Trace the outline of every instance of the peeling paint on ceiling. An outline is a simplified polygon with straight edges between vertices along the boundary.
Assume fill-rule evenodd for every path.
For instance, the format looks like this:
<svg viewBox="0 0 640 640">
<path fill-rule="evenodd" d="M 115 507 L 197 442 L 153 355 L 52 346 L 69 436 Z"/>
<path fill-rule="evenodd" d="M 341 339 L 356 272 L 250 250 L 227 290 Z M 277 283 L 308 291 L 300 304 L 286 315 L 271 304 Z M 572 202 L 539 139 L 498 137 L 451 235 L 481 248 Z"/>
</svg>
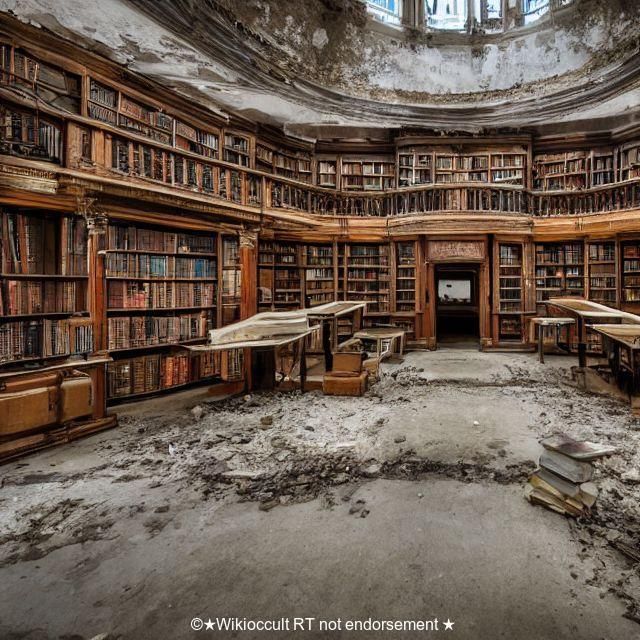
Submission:
<svg viewBox="0 0 640 640">
<path fill-rule="evenodd" d="M 217 111 L 223 108 L 302 136 L 321 135 L 324 126 L 367 127 L 421 127 L 475 131 L 505 127 L 518 128 L 614 116 L 632 119 L 637 115 L 640 68 L 638 48 L 640 29 L 640 3 L 623 0 L 576 0 L 570 7 L 536 26 L 498 35 L 466 37 L 460 34 L 431 34 L 376 27 L 367 18 L 363 3 L 355 0 L 87 0 L 0 0 L 0 10 L 96 51 Z"/>
</svg>

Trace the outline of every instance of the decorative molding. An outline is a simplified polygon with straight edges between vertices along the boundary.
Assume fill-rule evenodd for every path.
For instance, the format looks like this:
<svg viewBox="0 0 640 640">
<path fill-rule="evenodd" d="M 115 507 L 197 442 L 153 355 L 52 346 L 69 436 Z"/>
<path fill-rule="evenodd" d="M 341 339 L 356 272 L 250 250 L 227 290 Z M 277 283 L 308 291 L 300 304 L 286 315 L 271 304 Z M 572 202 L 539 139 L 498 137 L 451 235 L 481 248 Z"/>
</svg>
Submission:
<svg viewBox="0 0 640 640">
<path fill-rule="evenodd" d="M 14 166 L 15 165 L 0 164 L 0 186 L 17 189 L 21 189 L 34 192 L 52 194 L 57 194 L 58 184 L 55 172 L 34 168 Z"/>
<path fill-rule="evenodd" d="M 96 235 L 105 234 L 107 230 L 108 218 L 106 212 L 95 207 L 97 199 L 84 194 L 77 197 L 77 212 L 85 218 L 89 235 Z"/>
<path fill-rule="evenodd" d="M 239 231 L 239 248 L 248 248 L 252 250 L 256 248 L 258 240 L 258 229 L 254 228 L 242 227 Z"/>
<path fill-rule="evenodd" d="M 484 261 L 486 254 L 484 241 L 455 241 L 433 240 L 428 242 L 428 255 L 430 260 L 437 261 L 466 260 Z"/>
</svg>

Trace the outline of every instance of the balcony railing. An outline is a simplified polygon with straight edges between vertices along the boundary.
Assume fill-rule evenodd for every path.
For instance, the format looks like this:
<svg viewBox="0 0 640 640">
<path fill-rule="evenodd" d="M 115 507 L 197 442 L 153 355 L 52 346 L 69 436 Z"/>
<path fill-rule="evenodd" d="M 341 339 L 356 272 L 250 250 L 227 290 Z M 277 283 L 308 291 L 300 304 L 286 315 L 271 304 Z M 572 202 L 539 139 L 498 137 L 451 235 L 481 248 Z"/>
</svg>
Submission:
<svg viewBox="0 0 640 640">
<path fill-rule="evenodd" d="M 640 178 L 583 190 L 565 191 L 529 191 L 520 186 L 472 183 L 432 184 L 388 190 L 357 192 L 320 187 L 212 158 L 206 158 L 192 151 L 182 150 L 127 132 L 77 116 L 69 117 L 90 141 L 92 129 L 100 129 L 109 136 L 111 148 L 106 167 L 96 167 L 90 160 L 90 150 L 82 153 L 83 161 L 70 165 L 62 141 L 67 139 L 62 121 L 59 126 L 49 114 L 40 114 L 35 119 L 25 107 L 14 108 L 0 103 L 0 111 L 4 116 L 0 132 L 0 154 L 55 162 L 64 168 L 97 173 L 106 169 L 136 184 L 155 183 L 174 188 L 177 193 L 197 193 L 237 205 L 274 211 L 288 210 L 316 216 L 371 217 L 419 216 L 441 214 L 506 215 L 538 217 L 584 215 L 636 209 L 640 208 Z"/>
</svg>

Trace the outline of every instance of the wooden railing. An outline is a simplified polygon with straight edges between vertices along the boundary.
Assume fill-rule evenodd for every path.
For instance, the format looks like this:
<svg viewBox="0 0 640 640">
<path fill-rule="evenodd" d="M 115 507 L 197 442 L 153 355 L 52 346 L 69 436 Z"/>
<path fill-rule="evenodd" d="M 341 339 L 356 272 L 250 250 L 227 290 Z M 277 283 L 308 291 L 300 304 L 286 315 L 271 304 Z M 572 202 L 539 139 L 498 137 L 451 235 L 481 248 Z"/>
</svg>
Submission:
<svg viewBox="0 0 640 640">
<path fill-rule="evenodd" d="M 316 186 L 182 150 L 81 116 L 68 116 L 66 123 L 47 113 L 39 113 L 36 120 L 23 106 L 14 107 L 0 99 L 0 109 L 5 115 L 0 127 L 0 154 L 50 161 L 61 166 L 95 173 L 107 171 L 127 179 L 136 184 L 157 183 L 175 188 L 176 192 L 201 194 L 239 205 L 267 211 L 289 210 L 315 216 L 376 217 L 417 216 L 435 214 L 492 214 L 540 217 L 584 215 L 640 208 L 640 179 L 577 191 L 553 192 L 529 191 L 519 186 L 478 183 L 436 184 L 381 191 L 342 191 Z M 61 140 L 76 139 L 63 129 L 71 126 L 80 131 L 105 133 L 111 141 L 105 167 L 97 167 L 87 158 L 77 162 L 82 150 L 61 149 Z M 71 156 L 76 158 L 75 164 L 70 163 Z"/>
</svg>

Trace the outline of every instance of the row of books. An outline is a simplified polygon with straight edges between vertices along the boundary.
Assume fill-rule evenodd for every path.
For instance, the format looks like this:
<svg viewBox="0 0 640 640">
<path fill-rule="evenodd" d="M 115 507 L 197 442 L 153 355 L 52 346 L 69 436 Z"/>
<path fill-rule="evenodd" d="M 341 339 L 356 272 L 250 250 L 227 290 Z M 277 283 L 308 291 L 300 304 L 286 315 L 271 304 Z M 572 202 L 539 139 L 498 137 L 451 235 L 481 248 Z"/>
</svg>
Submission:
<svg viewBox="0 0 640 640">
<path fill-rule="evenodd" d="M 109 250 L 152 251 L 170 253 L 206 253 L 211 254 L 216 252 L 216 238 L 212 234 L 202 235 L 169 232 L 133 226 L 109 225 L 107 235 L 107 246 Z"/>
<path fill-rule="evenodd" d="M 311 293 L 324 290 L 327 291 L 333 291 L 333 280 L 316 280 L 312 281 L 307 281 L 307 293 L 311 294 Z"/>
<path fill-rule="evenodd" d="M 598 289 L 607 288 L 616 288 L 616 276 L 604 277 L 593 277 L 593 275 L 590 279 L 590 287 Z"/>
<path fill-rule="evenodd" d="M 87 275 L 86 241 L 86 225 L 81 218 L 59 217 L 2 212 L 0 229 L 2 262 L 2 272 L 10 274 L 82 275 Z"/>
<path fill-rule="evenodd" d="M 109 363 L 107 370 L 107 392 L 110 399 L 126 397 L 131 395 L 149 393 L 214 377 L 219 377 L 228 381 L 241 379 L 243 372 L 243 350 L 232 350 L 230 351 L 205 352 L 195 355 L 185 353 L 163 354 L 150 354 L 128 359 L 119 359 Z"/>
<path fill-rule="evenodd" d="M 389 275 L 384 271 L 373 269 L 360 269 L 351 267 L 348 269 L 347 278 L 348 280 L 355 279 L 359 280 L 384 281 L 389 281 Z"/>
<path fill-rule="evenodd" d="M 359 292 L 377 294 L 381 292 L 386 293 L 389 291 L 389 285 L 390 284 L 376 281 L 366 282 L 355 281 L 355 282 L 348 282 L 349 292 Z"/>
<path fill-rule="evenodd" d="M 89 321 L 72 319 L 56 320 L 41 319 L 43 320 L 4 322 L 0 324 L 0 363 L 5 363 L 28 359 L 33 359 L 82 354 L 90 353 L 93 349 L 93 327 Z"/>
<path fill-rule="evenodd" d="M 109 364 L 107 371 L 107 388 L 108 398 L 112 399 L 152 392 L 185 384 L 220 374 L 220 355 L 213 353 L 192 357 L 187 353 L 175 354 L 157 354 L 142 356 L 130 359 L 117 360 Z"/>
<path fill-rule="evenodd" d="M 584 262 L 584 252 L 582 244 L 568 244 L 566 245 L 540 245 L 536 246 L 536 264 L 580 264 Z"/>
<path fill-rule="evenodd" d="M 637 260 L 635 259 L 630 260 L 625 258 L 624 263 L 624 272 L 635 272 L 640 271 L 640 259 Z"/>
<path fill-rule="evenodd" d="M 73 313 L 86 311 L 86 283 L 73 281 L 6 280 L 0 285 L 0 315 L 30 315 L 52 313 Z"/>
<path fill-rule="evenodd" d="M 133 349 L 147 346 L 165 344 L 172 344 L 206 337 L 209 329 L 213 328 L 213 319 L 210 313 L 201 312 L 193 314 L 185 314 L 177 316 L 139 316 L 111 317 L 107 319 L 108 331 L 108 350 L 127 349 Z"/>
<path fill-rule="evenodd" d="M 599 244 L 589 244 L 589 260 L 602 262 L 606 261 L 613 262 L 615 261 L 615 243 L 605 243 Z"/>
<path fill-rule="evenodd" d="M 318 280 L 333 280 L 334 273 L 332 268 L 316 268 L 312 269 L 306 269 L 306 277 L 307 281 Z"/>
<path fill-rule="evenodd" d="M 216 284 L 206 282 L 146 282 L 110 281 L 108 287 L 107 306 L 112 309 L 151 309 L 181 307 L 212 307 L 216 305 Z"/>
<path fill-rule="evenodd" d="M 107 253 L 106 260 L 106 277 L 157 278 L 200 278 L 215 279 L 217 274 L 217 263 L 215 259 L 207 258 L 192 258 L 161 255 L 120 253 Z"/>
</svg>

